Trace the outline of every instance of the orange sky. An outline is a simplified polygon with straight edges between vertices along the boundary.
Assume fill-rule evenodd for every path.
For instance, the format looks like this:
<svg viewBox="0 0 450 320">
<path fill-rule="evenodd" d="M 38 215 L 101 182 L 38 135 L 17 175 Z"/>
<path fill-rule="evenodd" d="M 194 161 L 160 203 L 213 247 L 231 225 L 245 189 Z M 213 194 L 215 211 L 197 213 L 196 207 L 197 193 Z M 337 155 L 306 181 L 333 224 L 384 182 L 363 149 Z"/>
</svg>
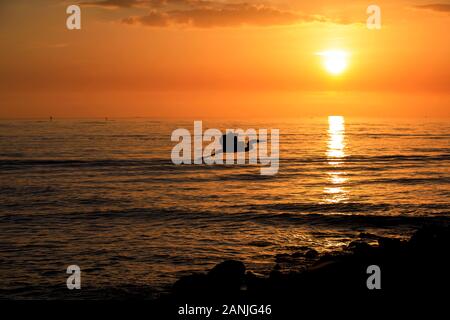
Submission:
<svg viewBox="0 0 450 320">
<path fill-rule="evenodd" d="M 450 43 L 448 33 L 450 25 L 450 2 L 442 0 L 428 1 L 376 1 L 382 10 L 382 30 L 367 30 L 365 23 L 367 18 L 366 7 L 373 2 L 333 0 L 305 1 L 283 0 L 277 1 L 123 0 L 89 1 L 20 0 L 0 2 L 1 75 L 0 80 L 0 118 L 59 117 L 216 117 L 279 117 L 339 114 L 363 116 L 450 117 Z M 349 67 L 341 76 L 332 76 L 325 71 L 317 52 L 335 48 L 346 50 L 349 54 Z M 70 31 L 65 27 L 67 5 L 79 3 L 82 11 L 82 30 Z"/>
</svg>

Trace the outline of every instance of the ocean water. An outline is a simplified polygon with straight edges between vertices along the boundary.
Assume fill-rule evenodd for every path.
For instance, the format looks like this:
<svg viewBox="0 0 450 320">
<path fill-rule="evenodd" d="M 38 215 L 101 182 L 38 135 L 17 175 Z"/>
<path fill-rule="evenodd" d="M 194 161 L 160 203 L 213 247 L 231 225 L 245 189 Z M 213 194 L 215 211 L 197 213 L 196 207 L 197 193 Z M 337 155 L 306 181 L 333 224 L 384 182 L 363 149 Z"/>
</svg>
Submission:
<svg viewBox="0 0 450 320">
<path fill-rule="evenodd" d="M 173 165 L 169 154 L 175 143 L 170 140 L 171 131 L 178 127 L 193 130 L 193 121 L 159 121 L 147 119 L 71 120 L 38 121 L 34 120 L 0 121 L 0 298 L 52 298 L 54 291 L 66 288 L 66 267 L 75 263 L 82 269 L 82 288 L 150 287 L 157 293 L 163 291 L 181 275 L 204 271 L 225 259 L 240 259 L 254 272 L 266 274 L 274 267 L 276 254 L 293 252 L 307 246 L 321 252 L 338 250 L 359 236 L 361 232 L 406 238 L 417 228 L 428 223 L 448 223 L 450 219 L 450 120 L 405 120 L 326 118 L 260 121 L 203 121 L 203 128 L 280 129 L 280 165 L 278 175 L 262 176 L 258 165 Z M 69 299 L 73 291 L 65 290 Z"/>
</svg>

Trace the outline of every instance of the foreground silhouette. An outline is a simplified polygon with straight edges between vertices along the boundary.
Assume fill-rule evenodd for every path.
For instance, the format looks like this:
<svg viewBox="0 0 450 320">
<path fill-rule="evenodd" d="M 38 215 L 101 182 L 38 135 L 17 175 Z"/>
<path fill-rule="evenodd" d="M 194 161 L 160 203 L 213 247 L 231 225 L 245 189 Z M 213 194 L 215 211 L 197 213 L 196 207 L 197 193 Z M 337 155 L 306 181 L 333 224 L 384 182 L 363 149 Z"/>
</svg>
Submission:
<svg viewBox="0 0 450 320">
<path fill-rule="evenodd" d="M 157 301 L 161 311 L 169 312 L 171 316 L 176 317 L 176 310 L 182 305 L 210 305 L 219 306 L 225 304 L 272 304 L 273 313 L 270 318 L 276 319 L 295 314 L 300 314 L 304 311 L 331 304 L 338 305 L 351 304 L 353 309 L 362 305 L 380 307 L 389 304 L 399 307 L 402 301 L 407 301 L 406 306 L 414 301 L 422 303 L 448 298 L 450 263 L 450 229 L 447 225 L 421 228 L 407 241 L 376 236 L 364 233 L 360 233 L 360 240 L 354 241 L 344 250 L 340 252 L 318 256 L 314 250 L 308 250 L 290 255 L 280 255 L 276 258 L 279 262 L 268 277 L 258 276 L 247 270 L 241 261 L 230 260 L 222 262 L 205 274 L 195 274 L 183 277 L 174 284 L 172 291 L 168 296 L 162 297 Z M 282 273 L 279 265 L 284 263 L 295 265 L 297 259 L 301 256 L 312 259 L 316 257 L 316 262 L 303 271 Z M 367 267 L 371 265 L 378 265 L 381 271 L 381 289 L 368 290 L 366 282 L 369 277 Z M 377 241 L 378 245 L 369 245 L 369 241 Z"/>
</svg>

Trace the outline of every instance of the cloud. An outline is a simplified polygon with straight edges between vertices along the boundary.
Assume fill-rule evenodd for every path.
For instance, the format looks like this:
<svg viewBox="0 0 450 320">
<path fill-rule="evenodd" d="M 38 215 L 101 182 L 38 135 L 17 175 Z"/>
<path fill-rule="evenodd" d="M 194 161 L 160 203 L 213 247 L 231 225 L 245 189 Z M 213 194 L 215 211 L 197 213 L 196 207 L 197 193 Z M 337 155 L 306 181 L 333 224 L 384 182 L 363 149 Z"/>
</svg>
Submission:
<svg viewBox="0 0 450 320">
<path fill-rule="evenodd" d="M 415 8 L 441 12 L 445 12 L 450 13 L 450 4 L 430 4 L 426 5 L 421 5 L 415 6 Z"/>
<path fill-rule="evenodd" d="M 110 8 L 127 8 L 136 7 L 147 8 L 178 7 L 186 7 L 202 5 L 208 5 L 212 6 L 221 3 L 207 0 L 96 0 L 98 1 L 92 0 L 94 1 L 86 1 L 80 2 L 80 5 L 84 5 L 88 6 Z"/>
<path fill-rule="evenodd" d="M 102 0 L 100 1 L 90 1 L 80 2 L 80 5 L 92 6 L 110 8 L 127 8 L 145 6 L 149 3 L 149 1 L 141 0 Z"/>
<path fill-rule="evenodd" d="M 178 26 L 189 26 L 201 28 L 222 27 L 240 26 L 244 25 L 263 26 L 286 25 L 294 24 L 304 22 L 332 22 L 342 24 L 351 24 L 347 21 L 334 20 L 318 15 L 310 15 L 266 5 L 258 3 L 262 0 L 249 0 L 252 2 L 232 3 L 227 3 L 217 0 L 102 0 L 100 1 L 88 1 L 80 3 L 85 5 L 116 9 L 125 8 L 145 8 L 147 13 L 124 18 L 121 20 L 123 24 L 148 26 L 155 27 Z"/>
<path fill-rule="evenodd" d="M 128 24 L 135 24 L 139 23 L 143 25 L 150 26 L 168 26 L 170 23 L 170 18 L 167 14 L 156 11 L 152 11 L 147 14 L 147 15 L 136 17 L 128 17 L 123 19 L 122 22 Z"/>
<path fill-rule="evenodd" d="M 294 12 L 282 10 L 275 8 L 262 5 L 255 5 L 244 3 L 227 4 L 220 7 L 202 6 L 194 7 L 186 9 L 178 9 L 160 12 L 162 11 L 151 10 L 148 14 L 141 16 L 136 16 L 123 19 L 123 22 L 129 24 L 139 24 L 147 26 L 166 26 L 171 25 L 192 26 L 201 28 L 220 27 L 238 26 L 243 25 L 266 26 L 277 25 L 285 25 L 308 21 L 324 21 L 328 20 L 319 16 L 309 16 Z"/>
</svg>

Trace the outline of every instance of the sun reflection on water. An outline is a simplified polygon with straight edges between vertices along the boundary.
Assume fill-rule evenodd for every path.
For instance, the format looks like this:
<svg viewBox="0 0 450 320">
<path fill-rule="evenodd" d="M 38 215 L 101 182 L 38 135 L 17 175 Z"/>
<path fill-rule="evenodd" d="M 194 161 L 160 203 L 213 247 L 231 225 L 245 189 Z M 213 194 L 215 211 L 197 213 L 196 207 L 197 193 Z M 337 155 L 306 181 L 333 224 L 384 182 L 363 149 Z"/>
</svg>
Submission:
<svg viewBox="0 0 450 320">
<path fill-rule="evenodd" d="M 333 171 L 327 172 L 328 176 L 328 181 L 331 185 L 324 188 L 325 198 L 326 202 L 333 203 L 339 203 L 348 199 L 346 190 L 344 185 L 348 179 L 345 177 L 346 173 L 342 170 L 342 159 L 346 156 L 345 151 L 346 144 L 345 143 L 345 120 L 343 116 L 328 116 L 328 144 L 327 153 L 328 164 L 333 167 Z"/>
<path fill-rule="evenodd" d="M 345 126 L 344 117 L 340 116 L 329 116 L 328 119 L 329 126 L 328 131 L 328 147 L 327 154 L 328 158 L 334 162 L 340 158 L 343 158 L 345 155 L 344 151 L 345 145 Z"/>
</svg>

